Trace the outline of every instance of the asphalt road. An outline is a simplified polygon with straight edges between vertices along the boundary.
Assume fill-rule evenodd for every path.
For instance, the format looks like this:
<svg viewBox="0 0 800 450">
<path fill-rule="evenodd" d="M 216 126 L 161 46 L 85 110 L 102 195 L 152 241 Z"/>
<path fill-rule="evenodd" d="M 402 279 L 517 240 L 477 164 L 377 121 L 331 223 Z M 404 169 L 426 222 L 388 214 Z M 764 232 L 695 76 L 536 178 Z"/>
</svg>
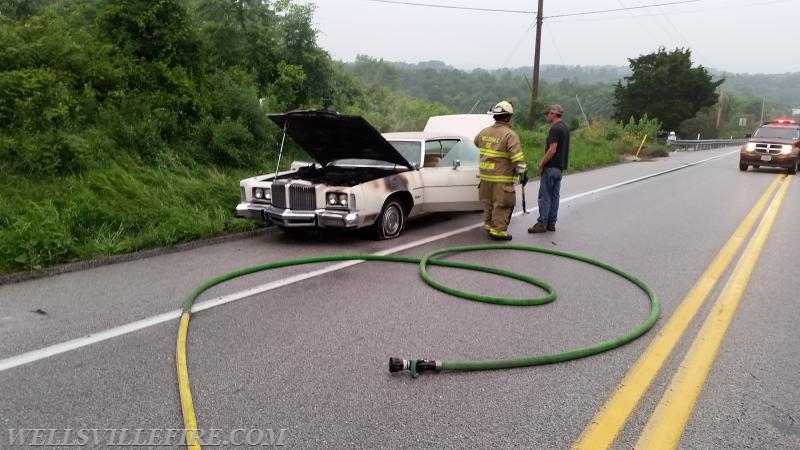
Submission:
<svg viewBox="0 0 800 450">
<path fill-rule="evenodd" d="M 297 266 L 242 277 L 208 290 L 196 303 L 187 341 L 189 378 L 199 429 L 221 434 L 206 447 L 229 448 L 232 431 L 257 441 L 255 430 L 285 430 L 276 442 L 291 448 L 508 448 L 565 449 L 583 441 L 583 448 L 667 448 L 671 438 L 679 449 L 800 449 L 800 362 L 796 267 L 800 267 L 796 238 L 800 223 L 800 180 L 777 170 L 739 172 L 735 148 L 676 153 L 653 161 L 631 162 L 564 177 L 558 232 L 533 235 L 524 232 L 536 220 L 536 180 L 527 185 L 527 216 L 518 211 L 511 224 L 513 243 L 570 251 L 619 267 L 647 283 L 658 294 L 662 310 L 655 328 L 633 343 L 592 357 L 551 365 L 496 371 L 427 373 L 416 379 L 388 372 L 389 356 L 450 360 L 507 358 L 554 353 L 617 337 L 644 320 L 648 312 L 648 298 L 629 282 L 594 266 L 541 253 L 500 250 L 452 255 L 451 259 L 510 269 L 542 279 L 556 288 L 559 297 L 550 305 L 526 308 L 497 306 L 456 299 L 426 286 L 414 264 L 375 262 Z M 183 429 L 184 425 L 176 380 L 175 351 L 179 310 L 186 296 L 205 280 L 252 264 L 329 254 L 378 252 L 417 257 L 441 247 L 488 243 L 477 212 L 428 217 L 412 222 L 399 240 L 375 242 L 356 234 L 311 233 L 289 236 L 272 230 L 252 237 L 18 283 L 0 285 L 0 450 L 21 430 L 56 430 L 28 435 L 23 448 L 64 437 L 64 430 Z M 439 281 L 462 290 L 515 297 L 531 297 L 530 286 L 485 274 L 433 267 L 430 271 Z M 645 354 L 656 369 L 651 382 L 633 367 Z M 131 434 L 98 440 L 98 447 L 131 446 Z M 622 393 L 632 408 L 624 413 L 615 393 L 644 384 L 643 394 Z M 736 244 L 727 264 L 714 263 L 729 241 Z M 753 226 L 743 232 L 740 227 L 763 196 L 765 207 L 753 212 Z M 672 317 L 685 328 L 670 335 Z M 698 312 L 686 319 L 687 304 Z M 692 295 L 707 286 L 708 296 Z M 658 342 L 672 338 L 674 348 Z"/>
</svg>

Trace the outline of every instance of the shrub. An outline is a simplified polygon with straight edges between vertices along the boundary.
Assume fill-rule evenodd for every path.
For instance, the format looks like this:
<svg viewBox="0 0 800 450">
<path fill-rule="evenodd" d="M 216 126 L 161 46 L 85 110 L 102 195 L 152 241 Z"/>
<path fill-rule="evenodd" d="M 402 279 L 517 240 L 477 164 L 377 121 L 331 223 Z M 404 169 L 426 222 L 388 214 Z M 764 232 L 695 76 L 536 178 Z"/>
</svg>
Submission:
<svg viewBox="0 0 800 450">
<path fill-rule="evenodd" d="M 12 219 L 6 219 L 0 227 L 0 267 L 7 269 L 18 267 L 32 270 L 68 260 L 75 256 L 75 243 L 68 226 L 69 218 L 64 216 L 63 210 L 55 205 L 52 200 L 39 203 L 34 203 L 25 208 L 13 212 Z"/>
</svg>

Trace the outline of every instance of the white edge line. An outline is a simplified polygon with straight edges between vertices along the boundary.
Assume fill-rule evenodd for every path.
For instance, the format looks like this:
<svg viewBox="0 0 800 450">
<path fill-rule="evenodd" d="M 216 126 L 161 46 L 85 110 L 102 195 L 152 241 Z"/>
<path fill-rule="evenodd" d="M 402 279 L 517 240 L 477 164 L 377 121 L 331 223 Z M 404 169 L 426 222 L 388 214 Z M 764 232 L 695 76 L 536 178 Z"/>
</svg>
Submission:
<svg viewBox="0 0 800 450">
<path fill-rule="evenodd" d="M 0 372 L 100 342 L 137 331 L 172 320 L 180 318 L 182 310 L 175 310 L 92 334 L 0 360 Z M 192 312 L 197 312 L 219 306 L 282 287 L 307 279 L 353 266 L 364 262 L 364 260 L 353 260 L 332 265 L 325 268 L 285 278 L 232 294 L 203 301 L 193 306 Z M 737 151 L 719 155 L 636 178 L 578 194 L 562 199 L 561 202 L 566 202 L 612 189 L 703 163 L 737 152 Z M 468 231 L 482 226 L 481 222 L 395 247 L 374 254 L 383 256 L 396 253 Z M 523 211 L 517 211 L 514 216 L 520 215 Z M 538 207 L 531 210 L 538 210 Z"/>
<path fill-rule="evenodd" d="M 175 310 L 113 328 L 100 332 L 46 347 L 4 359 L 0 361 L 0 372 L 16 367 L 63 353 L 116 337 L 137 331 L 148 327 L 179 318 L 181 314 L 181 310 Z"/>
</svg>

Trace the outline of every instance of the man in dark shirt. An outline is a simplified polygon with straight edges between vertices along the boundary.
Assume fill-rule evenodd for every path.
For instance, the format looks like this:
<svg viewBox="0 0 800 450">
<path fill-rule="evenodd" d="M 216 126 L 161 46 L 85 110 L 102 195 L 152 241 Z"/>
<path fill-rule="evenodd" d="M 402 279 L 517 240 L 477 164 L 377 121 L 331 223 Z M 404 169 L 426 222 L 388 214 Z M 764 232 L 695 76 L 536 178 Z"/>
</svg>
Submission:
<svg viewBox="0 0 800 450">
<path fill-rule="evenodd" d="M 539 171 L 541 176 L 538 197 L 539 216 L 536 224 L 528 229 L 528 233 L 542 233 L 548 231 L 557 231 L 555 226 L 559 207 L 562 172 L 567 169 L 569 148 L 570 132 L 568 127 L 561 120 L 564 111 L 562 106 L 555 104 L 548 106 L 546 114 L 546 120 L 551 126 L 549 130 L 545 146 L 545 153 L 539 165 Z"/>
</svg>

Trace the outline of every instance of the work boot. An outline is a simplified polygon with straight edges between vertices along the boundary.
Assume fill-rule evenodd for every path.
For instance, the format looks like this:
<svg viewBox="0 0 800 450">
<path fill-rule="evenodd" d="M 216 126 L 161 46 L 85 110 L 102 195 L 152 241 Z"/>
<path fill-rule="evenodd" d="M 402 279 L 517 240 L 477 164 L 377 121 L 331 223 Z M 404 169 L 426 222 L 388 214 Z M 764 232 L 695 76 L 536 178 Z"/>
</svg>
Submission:
<svg viewBox="0 0 800 450">
<path fill-rule="evenodd" d="M 543 233 L 547 231 L 547 227 L 545 224 L 539 223 L 538 222 L 533 226 L 529 228 L 528 227 L 528 232 L 531 233 Z"/>
<path fill-rule="evenodd" d="M 491 240 L 496 241 L 508 241 L 512 240 L 512 236 L 508 234 L 501 235 L 495 234 L 490 234 L 490 236 Z"/>
<path fill-rule="evenodd" d="M 555 223 L 548 223 L 546 226 L 547 231 L 550 231 L 555 232 L 556 230 Z"/>
</svg>

